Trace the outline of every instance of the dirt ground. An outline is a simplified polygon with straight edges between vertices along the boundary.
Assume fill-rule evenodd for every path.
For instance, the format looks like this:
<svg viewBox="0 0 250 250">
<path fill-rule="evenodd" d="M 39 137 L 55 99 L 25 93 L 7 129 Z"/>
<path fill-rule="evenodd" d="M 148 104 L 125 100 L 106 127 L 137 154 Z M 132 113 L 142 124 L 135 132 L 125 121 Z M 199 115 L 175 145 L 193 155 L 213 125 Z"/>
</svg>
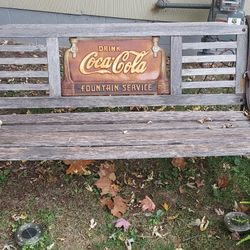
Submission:
<svg viewBox="0 0 250 250">
<path fill-rule="evenodd" d="M 133 202 L 124 217 L 131 225 L 130 229 L 125 232 L 121 229 L 115 228 L 114 223 L 116 219 L 108 210 L 100 205 L 100 192 L 93 184 L 98 178 L 98 167 L 103 162 L 97 161 L 89 167 L 91 174 L 87 176 L 74 176 L 66 175 L 67 166 L 62 162 L 53 161 L 49 162 L 0 162 L 0 249 L 9 249 L 3 246 L 14 246 L 13 233 L 20 224 L 33 221 L 42 224 L 44 231 L 44 235 L 40 243 L 33 248 L 26 247 L 22 249 L 65 249 L 69 250 L 82 249 L 118 250 L 126 249 L 125 244 L 126 239 L 133 239 L 132 249 L 162 249 L 171 250 L 180 249 L 189 250 L 202 249 L 206 250 L 215 249 L 221 250 L 250 249 L 250 241 L 236 247 L 237 242 L 224 225 L 222 216 L 218 215 L 214 210 L 219 208 L 226 213 L 238 208 L 234 204 L 244 200 L 250 200 L 250 160 L 245 157 L 219 157 L 215 158 L 201 158 L 186 159 L 187 166 L 181 170 L 173 166 L 170 159 L 114 161 L 118 183 L 123 197 L 130 199 L 133 195 Z M 151 213 L 142 212 L 139 202 L 147 195 L 156 203 L 156 211 Z M 195 219 L 200 219 L 205 216 L 209 222 L 208 228 L 204 232 L 200 231 L 199 227 L 190 225 Z M 217 188 L 218 178 L 226 178 L 225 188 Z M 96 227 L 90 228 L 91 218 L 97 223 Z M 163 207 L 164 202 L 168 204 L 170 208 L 166 211 Z M 152 233 L 155 228 L 159 234 L 157 235 Z M 244 207 L 245 211 L 249 212 L 248 208 Z M 130 183 L 126 182 L 129 177 Z"/>
</svg>

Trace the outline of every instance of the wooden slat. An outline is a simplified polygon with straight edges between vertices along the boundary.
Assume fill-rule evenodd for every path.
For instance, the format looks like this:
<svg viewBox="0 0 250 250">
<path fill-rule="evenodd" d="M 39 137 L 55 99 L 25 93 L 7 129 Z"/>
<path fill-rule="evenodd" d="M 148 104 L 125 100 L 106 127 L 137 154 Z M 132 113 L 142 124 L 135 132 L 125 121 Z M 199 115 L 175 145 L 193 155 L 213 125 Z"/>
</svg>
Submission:
<svg viewBox="0 0 250 250">
<path fill-rule="evenodd" d="M 65 125 L 108 124 L 145 124 L 181 122 L 186 122 L 191 121 L 196 122 L 205 118 L 210 118 L 213 122 L 218 121 L 222 122 L 233 121 L 248 121 L 248 119 L 243 112 L 239 111 L 177 111 L 179 112 L 171 111 L 167 111 L 165 112 L 92 112 L 84 113 L 86 112 L 76 113 L 59 113 L 37 114 L 28 115 L 24 114 L 1 115 L 0 118 L 2 122 L 2 127 L 10 125 L 19 125 L 24 124 L 39 125 L 44 124 L 51 125 Z"/>
<path fill-rule="evenodd" d="M 233 68 L 227 67 L 229 68 L 207 68 L 183 69 L 182 72 L 182 76 L 187 76 L 204 75 L 216 75 L 231 74 L 235 74 L 236 72 L 236 68 L 232 67 Z"/>
<path fill-rule="evenodd" d="M 33 124 L 14 124 L 10 125 L 6 124 L 1 126 L 1 133 L 9 132 L 14 133 L 17 131 L 28 132 L 41 132 L 45 133 L 50 132 L 75 132 L 108 131 L 116 131 L 122 133 L 128 133 L 131 131 L 148 131 L 149 134 L 152 131 L 159 131 L 159 126 L 161 131 L 168 130 L 181 130 L 185 129 L 187 131 L 200 130 L 206 133 L 208 129 L 218 129 L 223 128 L 227 129 L 226 126 L 230 126 L 235 129 L 242 128 L 249 128 L 250 124 L 249 121 L 218 121 L 206 122 L 203 124 L 197 121 L 170 121 L 172 122 L 165 121 L 145 122 L 135 123 L 129 122 L 125 123 L 121 122 L 109 124 L 105 123 L 83 124 L 75 124 L 77 121 L 73 124 L 58 124 L 54 123 L 46 124 L 40 124 L 37 127 L 37 123 Z"/>
<path fill-rule="evenodd" d="M 128 146 L 104 147 L 62 147 L 0 147 L 0 160 L 60 160 L 65 159 L 69 160 L 92 159 L 96 160 L 109 159 L 131 159 L 154 158 L 181 157 L 195 157 L 218 156 L 250 155 L 250 147 L 249 142 L 243 141 L 237 143 L 233 142 L 233 143 L 228 142 L 226 146 L 220 143 L 202 144 L 204 143 L 193 145 L 168 145 Z"/>
<path fill-rule="evenodd" d="M 61 95 L 61 82 L 60 69 L 59 50 L 58 38 L 47 38 L 47 42 L 48 64 L 49 78 L 50 92 L 50 96 L 53 97 L 60 97 Z"/>
<path fill-rule="evenodd" d="M 45 97 L 4 97 L 0 98 L 0 108 L 4 109 L 21 108 L 48 108 L 87 107 L 116 107 L 139 106 L 159 106 L 190 105 L 239 105 L 243 103 L 243 95 L 225 94 L 197 94 L 191 95 L 187 94 L 183 95 L 157 96 L 114 96 L 92 97 L 87 96 L 83 98 L 84 97 L 63 97 L 59 98 Z"/>
<path fill-rule="evenodd" d="M 183 56 L 182 58 L 182 62 L 185 63 L 190 63 L 207 62 L 235 62 L 236 60 L 236 55 L 209 55 L 205 56 Z"/>
<path fill-rule="evenodd" d="M 48 72 L 46 71 L 0 71 L 0 78 L 15 78 L 32 77 L 44 78 L 48 77 Z"/>
<path fill-rule="evenodd" d="M 183 50 L 192 49 L 217 49 L 222 48 L 220 49 L 227 48 L 237 48 L 237 42 L 198 42 L 194 43 L 183 43 Z"/>
<path fill-rule="evenodd" d="M 12 64 L 16 65 L 33 64 L 47 64 L 48 62 L 47 58 L 0 58 L 0 64 Z"/>
<path fill-rule="evenodd" d="M 34 84 L 25 83 L 21 84 L 0 84 L 0 91 L 22 91 L 39 90 L 49 90 L 49 84 Z"/>
<path fill-rule="evenodd" d="M 182 90 L 181 91 L 182 73 L 182 37 L 178 36 L 176 37 L 171 37 L 171 63 L 170 67 L 171 67 L 170 71 L 171 77 L 170 75 L 171 89 L 171 95 L 176 95 L 181 94 Z"/>
<path fill-rule="evenodd" d="M 43 52 L 47 51 L 47 48 L 45 46 L 41 45 L 0 45 L 0 52 Z"/>
<path fill-rule="evenodd" d="M 236 88 L 235 92 L 238 94 L 239 93 L 244 93 L 245 91 L 245 82 L 244 75 L 247 69 L 247 53 L 248 43 L 248 39 L 247 35 L 238 35 L 237 38 L 237 53 L 236 72 Z"/>
<path fill-rule="evenodd" d="M 182 89 L 187 89 L 204 88 L 218 88 L 235 87 L 236 81 L 232 81 L 234 80 L 230 81 L 209 81 L 191 82 L 182 82 Z"/>
<path fill-rule="evenodd" d="M 93 37 L 134 36 L 178 36 L 183 35 L 183 36 L 206 35 L 227 35 L 247 33 L 247 26 L 243 25 L 230 25 L 225 23 L 205 22 L 200 23 L 196 22 L 194 23 L 129 23 L 95 24 L 45 24 L 33 25 L 29 24 L 11 25 L 4 25 L 0 26 L 1 38 L 10 37 Z"/>
<path fill-rule="evenodd" d="M 208 129 L 205 134 L 203 130 L 196 130 L 194 129 L 188 133 L 185 128 L 177 130 L 151 130 L 150 132 L 146 131 L 127 131 L 127 133 L 123 133 L 122 131 L 108 131 L 102 130 L 98 131 L 58 132 L 54 131 L 50 132 L 31 131 L 27 132 L 23 131 L 9 132 L 3 132 L 0 134 L 1 146 L 10 147 L 24 146 L 31 147 L 37 147 L 41 146 L 52 147 L 56 146 L 65 147 L 69 146 L 80 147 L 95 147 L 118 146 L 130 146 L 153 145 L 160 145 L 187 144 L 212 143 L 217 141 L 224 145 L 225 145 L 229 142 L 248 141 L 250 140 L 250 134 L 247 133 L 250 128 L 230 128 L 226 129 L 220 128 Z"/>
</svg>

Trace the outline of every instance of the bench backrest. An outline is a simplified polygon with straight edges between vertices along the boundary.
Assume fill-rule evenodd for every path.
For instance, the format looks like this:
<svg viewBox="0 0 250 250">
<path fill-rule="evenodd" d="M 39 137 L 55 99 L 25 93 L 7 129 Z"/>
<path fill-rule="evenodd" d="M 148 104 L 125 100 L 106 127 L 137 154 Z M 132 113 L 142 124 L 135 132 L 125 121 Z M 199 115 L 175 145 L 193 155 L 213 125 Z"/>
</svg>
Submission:
<svg viewBox="0 0 250 250">
<path fill-rule="evenodd" d="M 29 97 L 25 96 L 13 97 L 0 95 L 0 109 L 23 108 L 48 108 L 71 107 L 98 107 L 151 106 L 200 105 L 241 105 L 244 101 L 244 74 L 246 70 L 248 38 L 247 26 L 230 25 L 222 23 L 142 23 L 126 24 L 104 24 L 36 25 L 6 25 L 0 26 L 0 39 L 38 38 L 45 41 L 44 45 L 10 45 L 6 44 L 0 45 L 0 52 L 4 57 L 0 56 L 0 79 L 13 78 L 36 78 L 43 79 L 40 84 L 24 83 L 12 84 L 0 82 L 0 94 L 7 91 L 34 91 L 34 96 Z M 95 37 L 142 37 L 146 36 L 170 36 L 171 44 L 170 77 L 171 95 L 115 96 L 105 96 L 61 97 L 61 65 L 59 57 L 59 38 L 80 37 L 90 38 Z M 205 36 L 230 36 L 231 41 L 220 40 L 213 42 L 185 42 L 186 37 Z M 24 70 L 6 71 L 2 65 L 38 65 L 48 64 L 44 71 L 38 70 Z M 233 52 L 213 55 L 185 55 L 185 50 L 201 50 L 204 49 L 220 49 Z M 24 58 L 20 56 L 16 57 L 8 57 L 4 52 L 38 52 L 44 52 L 43 57 L 34 57 Z M 185 89 L 203 89 L 227 88 L 232 92 L 223 94 L 213 93 L 191 93 Z M 213 79 L 196 81 L 192 76 L 206 76 L 208 75 L 230 75 L 232 80 L 219 80 Z M 199 64 L 197 68 L 184 67 L 190 63 L 207 63 L 205 62 L 217 62 L 210 68 L 203 68 Z M 37 96 L 35 92 L 41 93 L 45 96 Z M 230 68 L 225 62 L 230 62 Z M 47 90 L 49 95 L 44 94 Z"/>
</svg>

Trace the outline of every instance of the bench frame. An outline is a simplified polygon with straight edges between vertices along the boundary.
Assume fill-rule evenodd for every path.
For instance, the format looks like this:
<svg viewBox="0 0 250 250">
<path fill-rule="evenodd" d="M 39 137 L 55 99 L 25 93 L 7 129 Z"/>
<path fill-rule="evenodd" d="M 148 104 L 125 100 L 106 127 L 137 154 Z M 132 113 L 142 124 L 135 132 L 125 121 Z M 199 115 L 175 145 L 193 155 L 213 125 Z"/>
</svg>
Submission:
<svg viewBox="0 0 250 250">
<path fill-rule="evenodd" d="M 0 45 L 0 52 L 11 51 L 34 52 L 38 51 L 47 52 L 47 58 L 0 58 L 0 64 L 48 64 L 48 71 L 0 71 L 0 78 L 37 77 L 48 78 L 48 84 L 0 84 L 0 91 L 19 91 L 32 90 L 37 91 L 44 90 L 49 92 L 49 96 L 29 97 L 0 97 L 0 109 L 44 108 L 99 107 L 159 106 L 214 105 L 247 105 L 246 100 L 250 95 L 247 91 L 249 82 L 245 80 L 247 65 L 248 35 L 248 27 L 244 25 L 230 25 L 222 23 L 136 23 L 132 24 L 54 25 L 6 25 L 0 26 L 0 38 L 37 38 L 46 40 L 46 45 Z M 0 160 L 47 160 L 70 159 L 123 159 L 161 157 L 176 157 L 234 155 L 246 155 L 250 153 L 248 118 L 241 113 L 236 111 L 202 112 L 120 112 L 110 113 L 100 112 L 57 114 L 21 115 L 1 115 L 0 119 L 4 123 L 0 132 L 0 139 L 4 142 L 4 146 L 0 145 Z M 169 36 L 171 41 L 170 83 L 171 89 L 171 95 L 110 96 L 86 96 L 62 97 L 59 52 L 59 39 L 73 37 L 143 37 L 146 36 Z M 233 88 L 235 93 L 225 94 L 186 94 L 185 90 L 194 88 Z M 194 42 L 186 42 L 184 37 L 199 36 L 225 36 L 236 36 L 236 41 Z M 205 55 L 183 55 L 184 50 L 215 49 L 232 49 L 237 54 Z M 204 63 L 211 62 L 233 62 L 236 66 L 228 67 L 200 68 L 183 68 L 183 64 L 196 62 Z M 205 75 L 224 75 L 222 74 L 235 75 L 234 80 L 184 81 L 185 77 Z M 214 122 L 215 130 L 209 130 L 205 123 L 211 117 Z M 226 130 L 227 122 L 233 123 L 233 127 Z M 126 127 L 131 129 L 131 134 L 126 132 Z M 74 138 L 73 143 L 70 136 Z"/>
<path fill-rule="evenodd" d="M 47 108 L 74 107 L 89 107 L 146 106 L 159 106 L 164 105 L 168 106 L 183 105 L 240 105 L 245 103 L 245 82 L 244 75 L 246 71 L 248 38 L 248 28 L 244 25 L 230 25 L 222 23 L 136 23 L 134 24 L 121 24 L 59 25 L 6 25 L 0 26 L 0 36 L 3 38 L 39 38 L 46 39 L 46 46 L 40 45 L 30 45 L 26 46 L 14 45 L 0 45 L 0 51 L 47 51 L 47 55 L 48 71 L 20 71 L 15 72 L 1 71 L 0 78 L 9 77 L 48 77 L 49 81 L 48 84 L 40 85 L 34 84 L 4 85 L 0 85 L 0 91 L 17 90 L 49 90 L 49 97 L 40 97 L 0 98 L 0 109 L 23 108 Z M 132 37 L 134 36 L 138 37 L 149 36 L 169 36 L 171 40 L 171 62 L 170 77 L 171 95 L 163 96 L 117 96 L 87 97 L 61 97 L 61 83 L 59 53 L 59 45 L 58 38 L 81 37 L 89 38 L 92 37 Z M 194 56 L 182 56 L 182 51 L 189 49 L 206 49 L 216 48 L 237 49 L 237 55 Z M 236 61 L 236 67 L 230 68 L 194 69 L 182 69 L 183 63 L 200 62 L 210 62 L 211 60 L 223 62 L 226 61 Z M 234 35 L 237 37 L 236 41 L 220 42 L 184 43 L 183 36 L 203 36 L 205 35 L 215 36 L 220 35 Z M 207 74 L 235 74 L 235 80 L 227 81 L 183 82 L 182 76 L 206 75 Z M 235 94 L 208 94 L 200 95 L 182 94 L 184 89 L 191 88 L 217 88 L 220 87 L 235 87 Z M 46 58 L 32 58 L 28 60 L 24 58 L 1 58 L 0 64 L 6 63 L 31 64 L 44 63 Z"/>
</svg>

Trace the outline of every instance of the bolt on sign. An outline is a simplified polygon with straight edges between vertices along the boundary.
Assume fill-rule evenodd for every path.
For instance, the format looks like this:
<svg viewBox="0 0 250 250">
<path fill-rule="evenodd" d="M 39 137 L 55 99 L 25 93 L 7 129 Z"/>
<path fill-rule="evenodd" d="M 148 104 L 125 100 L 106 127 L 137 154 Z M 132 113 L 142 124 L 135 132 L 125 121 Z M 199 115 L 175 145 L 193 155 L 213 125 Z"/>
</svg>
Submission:
<svg viewBox="0 0 250 250">
<path fill-rule="evenodd" d="M 165 51 L 159 47 L 159 37 L 150 37 L 148 38 L 127 38 L 105 39 L 86 39 L 70 38 L 71 48 L 65 52 L 64 61 L 64 79 L 62 83 L 62 96 L 99 95 L 121 95 L 160 94 L 169 94 L 170 89 L 166 71 L 166 58 Z"/>
</svg>

